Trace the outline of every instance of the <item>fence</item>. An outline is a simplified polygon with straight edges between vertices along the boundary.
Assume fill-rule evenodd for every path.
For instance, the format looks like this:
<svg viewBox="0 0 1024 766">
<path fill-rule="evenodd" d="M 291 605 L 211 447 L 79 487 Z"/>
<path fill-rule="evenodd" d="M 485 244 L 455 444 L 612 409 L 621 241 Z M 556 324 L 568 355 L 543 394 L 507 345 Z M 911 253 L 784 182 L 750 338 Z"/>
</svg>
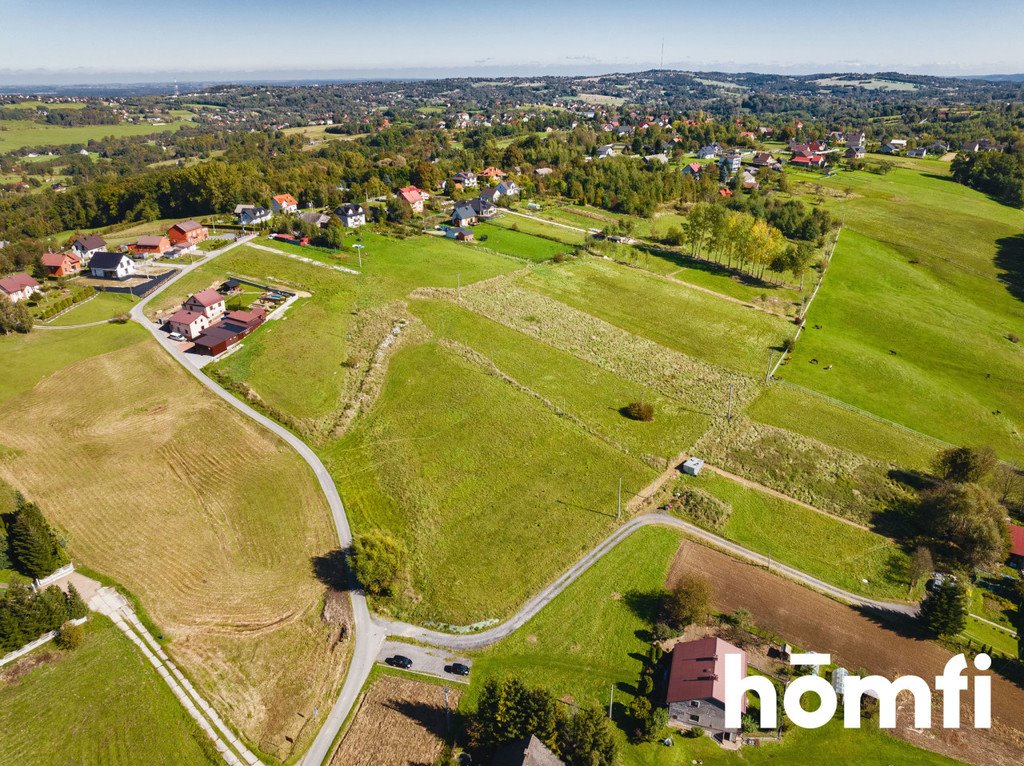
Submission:
<svg viewBox="0 0 1024 766">
<path fill-rule="evenodd" d="M 59 633 L 58 629 L 46 632 L 37 639 L 6 655 L 0 659 L 0 668 L 31 652 L 55 638 Z M 79 625 L 83 624 L 87 621 L 87 617 L 75 619 L 68 621 L 75 625 Z"/>
<path fill-rule="evenodd" d="M 138 285 L 121 287 L 117 286 L 104 286 L 98 285 L 93 287 L 98 291 L 125 294 L 130 294 L 141 299 L 153 291 L 166 280 L 178 274 L 177 269 L 171 269 L 158 275 L 151 279 Z"/>
<path fill-rule="evenodd" d="M 69 563 L 45 577 L 34 581 L 33 588 L 37 591 L 42 590 L 54 582 L 76 571 L 73 563 Z"/>
</svg>

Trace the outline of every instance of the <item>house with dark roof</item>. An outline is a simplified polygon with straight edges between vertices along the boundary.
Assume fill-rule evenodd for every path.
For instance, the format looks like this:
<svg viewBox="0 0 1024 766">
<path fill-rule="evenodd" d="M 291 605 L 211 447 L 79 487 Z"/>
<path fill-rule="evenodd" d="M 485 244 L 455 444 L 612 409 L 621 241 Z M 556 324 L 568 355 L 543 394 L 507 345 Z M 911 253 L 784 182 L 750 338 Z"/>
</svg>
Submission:
<svg viewBox="0 0 1024 766">
<path fill-rule="evenodd" d="M 256 225 L 270 220 L 273 214 L 270 210 L 262 206 L 247 204 L 240 204 L 235 207 L 234 213 L 239 223 L 244 226 L 249 225 Z"/>
<path fill-rule="evenodd" d="M 347 203 L 340 206 L 335 210 L 335 214 L 341 221 L 344 226 L 348 228 L 356 228 L 366 224 L 366 215 L 364 207 L 357 203 Z"/>
<path fill-rule="evenodd" d="M 91 276 L 96 278 L 121 280 L 135 274 L 135 263 L 127 254 L 102 251 L 93 255 L 89 265 Z"/>
<path fill-rule="evenodd" d="M 49 252 L 42 255 L 40 259 L 41 264 L 47 271 L 49 275 L 58 278 L 79 273 L 81 270 L 81 259 L 79 255 L 72 251 L 66 251 L 57 253 Z"/>
<path fill-rule="evenodd" d="M 319 228 L 323 228 L 329 223 L 330 217 L 328 214 L 319 212 L 304 212 L 299 214 L 299 218 L 310 225 Z"/>
<path fill-rule="evenodd" d="M 35 293 L 41 292 L 39 283 L 32 277 L 26 273 L 20 272 L 0 280 L 0 291 L 13 303 L 30 298 Z"/>
<path fill-rule="evenodd" d="M 194 347 L 196 351 L 214 356 L 224 353 L 265 322 L 266 316 L 266 310 L 258 306 L 246 311 L 231 311 L 218 323 L 211 326 L 195 339 Z"/>
<path fill-rule="evenodd" d="M 471 229 L 461 227 L 449 227 L 444 230 L 445 237 L 451 239 L 455 239 L 459 241 L 472 242 L 474 239 L 474 235 Z"/>
<path fill-rule="evenodd" d="M 452 223 L 457 226 L 462 226 L 476 224 L 481 220 L 493 217 L 497 211 L 496 206 L 490 201 L 480 196 L 471 200 L 460 201 L 456 204 L 452 214 Z"/>
<path fill-rule="evenodd" d="M 669 725 L 681 728 L 699 727 L 719 739 L 734 740 L 738 731 L 725 727 L 725 657 L 730 654 L 738 654 L 742 660 L 742 676 L 746 675 L 747 659 L 744 651 L 716 636 L 676 644 L 672 651 L 666 700 L 669 710 Z M 742 704 L 742 711 L 746 710 L 745 697 Z"/>
<path fill-rule="evenodd" d="M 927 155 L 927 149 L 924 147 L 916 147 L 918 148 L 913 148 L 907 151 L 907 156 L 913 158 L 925 158 Z"/>
<path fill-rule="evenodd" d="M 208 237 L 208 228 L 193 220 L 183 222 L 179 223 L 169 228 L 168 233 L 168 239 L 175 246 L 183 249 L 187 249 L 191 248 Z"/>
<path fill-rule="evenodd" d="M 755 154 L 752 164 L 758 167 L 771 167 L 779 163 L 778 162 L 773 155 L 767 152 L 760 152 Z"/>
<path fill-rule="evenodd" d="M 697 154 L 698 158 L 703 159 L 713 159 L 723 154 L 724 150 L 720 143 L 717 142 L 701 147 Z"/>
<path fill-rule="evenodd" d="M 844 151 L 844 157 L 847 159 L 863 159 L 866 155 L 866 151 L 865 147 L 861 145 L 851 146 Z"/>
<path fill-rule="evenodd" d="M 535 736 L 531 734 L 528 738 L 510 741 L 501 746 L 497 751 L 492 761 L 492 766 L 565 766 L 563 761 L 556 756 L 548 747 Z"/>
<path fill-rule="evenodd" d="M 461 171 L 452 177 L 453 182 L 460 185 L 464 188 L 472 188 L 477 187 L 479 183 L 477 175 L 471 171 Z"/>
<path fill-rule="evenodd" d="M 98 235 L 91 234 L 78 237 L 71 246 L 71 250 L 75 252 L 81 260 L 83 266 L 87 266 L 92 256 L 97 252 L 104 250 L 107 244 L 104 238 Z"/>
</svg>

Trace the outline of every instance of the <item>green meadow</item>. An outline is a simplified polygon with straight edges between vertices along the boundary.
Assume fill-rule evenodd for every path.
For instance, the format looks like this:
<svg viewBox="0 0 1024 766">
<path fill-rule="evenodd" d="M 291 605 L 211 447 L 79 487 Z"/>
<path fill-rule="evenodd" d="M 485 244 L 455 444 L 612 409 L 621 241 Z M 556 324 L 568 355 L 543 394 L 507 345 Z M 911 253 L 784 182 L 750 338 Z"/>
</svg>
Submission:
<svg viewBox="0 0 1024 766">
<path fill-rule="evenodd" d="M 191 124 L 189 120 L 178 120 L 170 123 L 154 124 L 148 122 L 138 123 L 123 123 L 111 125 L 96 125 L 65 127 L 38 123 L 26 120 L 0 120 L 0 153 L 10 152 L 24 147 L 51 145 L 85 144 L 92 140 L 98 140 L 108 137 L 118 138 L 174 131 L 185 125 Z"/>
</svg>

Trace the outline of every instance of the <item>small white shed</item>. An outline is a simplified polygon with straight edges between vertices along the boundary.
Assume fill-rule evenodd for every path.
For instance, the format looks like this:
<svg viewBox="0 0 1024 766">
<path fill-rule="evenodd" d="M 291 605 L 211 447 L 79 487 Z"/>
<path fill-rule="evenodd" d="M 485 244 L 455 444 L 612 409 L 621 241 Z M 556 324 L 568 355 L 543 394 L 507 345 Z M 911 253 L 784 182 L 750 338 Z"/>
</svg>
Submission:
<svg viewBox="0 0 1024 766">
<path fill-rule="evenodd" d="M 682 467 L 683 473 L 693 476 L 698 476 L 704 465 L 704 460 L 696 457 L 690 457 L 683 463 Z"/>
</svg>

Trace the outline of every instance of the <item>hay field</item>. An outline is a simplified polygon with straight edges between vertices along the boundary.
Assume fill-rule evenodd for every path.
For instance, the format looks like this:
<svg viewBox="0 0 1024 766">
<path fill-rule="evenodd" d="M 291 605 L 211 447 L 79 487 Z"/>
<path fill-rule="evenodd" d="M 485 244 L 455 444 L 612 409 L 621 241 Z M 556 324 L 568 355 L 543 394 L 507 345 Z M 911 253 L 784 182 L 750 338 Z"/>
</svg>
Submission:
<svg viewBox="0 0 1024 766">
<path fill-rule="evenodd" d="M 292 750 L 286 736 L 302 741 L 313 733 L 302 730 L 301 714 L 328 704 L 342 678 L 348 647 L 334 641 L 335 630 L 320 621 L 323 586 L 312 576 L 311 559 L 337 546 L 326 505 L 307 467 L 281 442 L 210 395 L 150 341 L 72 363 L 0 405 L 0 476 L 41 504 L 50 519 L 69 537 L 73 559 L 116 579 L 136 595 L 170 641 L 171 652 L 219 711 L 257 748 L 284 760 Z"/>
<path fill-rule="evenodd" d="M 444 744 L 446 715 L 443 689 L 441 685 L 417 681 L 392 675 L 384 674 L 374 681 L 359 708 L 358 713 L 330 762 L 330 766 L 409 766 L 434 763 L 441 753 Z M 449 703 L 453 713 L 457 708 L 462 692 L 454 687 L 449 694 Z"/>
</svg>

